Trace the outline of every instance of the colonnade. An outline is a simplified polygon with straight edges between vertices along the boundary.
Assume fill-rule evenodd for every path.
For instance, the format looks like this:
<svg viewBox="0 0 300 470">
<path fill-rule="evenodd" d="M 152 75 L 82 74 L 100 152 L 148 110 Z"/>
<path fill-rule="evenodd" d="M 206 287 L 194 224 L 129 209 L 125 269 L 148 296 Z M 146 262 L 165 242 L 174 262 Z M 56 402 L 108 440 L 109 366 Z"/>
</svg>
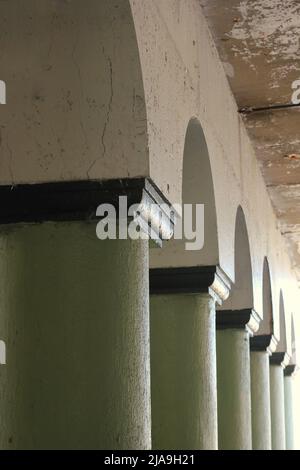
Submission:
<svg viewBox="0 0 300 470">
<path fill-rule="evenodd" d="M 1 229 L 0 242 L 0 324 L 7 351 L 7 364 L 0 366 L 0 448 L 36 448 L 175 449 L 279 449 L 293 448 L 293 424 L 291 375 L 294 371 L 286 354 L 273 352 L 269 342 L 250 340 L 260 319 L 252 309 L 216 312 L 216 307 L 226 299 L 230 291 L 230 281 L 217 266 L 150 270 L 149 286 L 149 249 L 147 240 L 98 240 L 95 235 L 95 225 L 84 222 L 48 222 L 43 224 L 15 225 Z"/>
<path fill-rule="evenodd" d="M 292 376 L 296 365 L 274 338 L 265 338 L 257 328 L 266 312 L 258 312 L 262 257 L 272 257 L 274 285 L 280 288 L 281 278 L 296 294 L 296 281 L 248 134 L 228 82 L 228 76 L 242 68 L 228 63 L 225 72 L 200 4 L 195 1 L 98 0 L 63 2 L 0 2 L 1 18 L 3 22 L 1 72 L 8 86 L 8 103 L 1 109 L 0 244 L 0 449 L 266 449 L 293 448 Z M 100 241 L 96 236 L 97 210 L 101 203 L 113 205 L 121 220 L 126 217 L 118 205 L 119 196 L 127 196 L 127 208 L 139 204 L 142 232 L 153 233 L 159 246 L 175 223 L 168 211 L 174 206 L 199 204 L 198 223 L 190 225 L 186 241 L 195 248 L 186 251 L 184 242 L 150 251 L 148 240 L 113 239 Z M 252 104 L 248 93 L 236 100 L 251 111 L 260 94 L 257 90 Z M 240 295 L 242 302 L 231 301 Z M 257 230 L 263 220 L 264 230 Z"/>
</svg>

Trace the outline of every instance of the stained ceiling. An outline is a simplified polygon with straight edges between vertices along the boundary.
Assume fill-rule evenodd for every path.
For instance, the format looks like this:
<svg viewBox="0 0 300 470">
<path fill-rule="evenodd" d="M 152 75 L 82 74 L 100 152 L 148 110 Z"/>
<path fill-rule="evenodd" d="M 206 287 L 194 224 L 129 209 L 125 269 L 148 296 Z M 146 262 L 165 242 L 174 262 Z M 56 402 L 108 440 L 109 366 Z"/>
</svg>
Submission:
<svg viewBox="0 0 300 470">
<path fill-rule="evenodd" d="M 293 90 L 292 85 L 296 80 L 300 80 L 300 0 L 199 0 L 215 41 L 231 87 L 239 108 L 244 111 L 242 115 L 256 153 L 282 232 L 287 242 L 293 265 L 300 283 L 300 107 L 291 107 Z M 257 108 L 268 108 L 261 110 L 254 110 Z"/>
</svg>

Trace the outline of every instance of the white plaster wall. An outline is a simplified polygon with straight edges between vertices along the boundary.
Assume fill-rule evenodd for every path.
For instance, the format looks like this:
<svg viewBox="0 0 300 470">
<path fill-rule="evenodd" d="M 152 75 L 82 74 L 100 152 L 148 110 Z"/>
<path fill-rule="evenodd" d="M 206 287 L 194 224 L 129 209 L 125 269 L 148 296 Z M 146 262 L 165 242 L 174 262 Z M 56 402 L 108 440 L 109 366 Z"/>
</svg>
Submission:
<svg viewBox="0 0 300 470">
<path fill-rule="evenodd" d="M 7 104 L 0 107 L 0 184 L 32 183 L 49 181 L 128 177 L 140 176 L 148 173 L 147 127 L 143 88 L 135 31 L 128 0 L 25 0 L 12 0 L 0 3 L 0 73 L 7 86 Z"/>
</svg>

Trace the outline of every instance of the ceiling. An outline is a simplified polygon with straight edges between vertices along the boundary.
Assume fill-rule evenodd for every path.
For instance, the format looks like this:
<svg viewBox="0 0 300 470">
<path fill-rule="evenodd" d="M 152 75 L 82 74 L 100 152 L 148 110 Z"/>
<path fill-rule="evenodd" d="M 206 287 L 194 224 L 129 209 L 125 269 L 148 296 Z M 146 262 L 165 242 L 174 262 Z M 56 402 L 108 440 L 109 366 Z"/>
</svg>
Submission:
<svg viewBox="0 0 300 470">
<path fill-rule="evenodd" d="M 300 282 L 300 107 L 287 107 L 272 109 L 274 105 L 290 105 L 292 101 L 292 85 L 295 80 L 300 80 L 300 0 L 199 0 L 215 41 L 231 87 L 239 108 L 244 109 L 243 118 L 260 164 L 261 170 L 283 234 L 287 242 L 293 266 Z M 272 108 L 265 110 L 255 110 L 255 108 Z"/>
</svg>

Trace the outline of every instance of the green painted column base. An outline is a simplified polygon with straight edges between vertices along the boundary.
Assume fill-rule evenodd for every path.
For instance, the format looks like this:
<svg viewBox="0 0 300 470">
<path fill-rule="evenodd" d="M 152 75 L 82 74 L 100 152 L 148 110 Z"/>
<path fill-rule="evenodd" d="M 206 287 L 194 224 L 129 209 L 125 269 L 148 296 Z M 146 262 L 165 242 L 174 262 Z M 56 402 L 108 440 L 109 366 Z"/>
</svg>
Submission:
<svg viewBox="0 0 300 470">
<path fill-rule="evenodd" d="M 270 387 L 269 352 L 265 351 L 253 351 L 250 353 L 251 367 L 251 405 L 252 427 L 252 446 L 253 450 L 271 450 L 271 422 Z"/>
<path fill-rule="evenodd" d="M 286 446 L 285 437 L 285 421 L 284 398 L 284 380 L 283 369 L 281 365 L 270 364 L 270 382 L 271 404 L 271 416 L 272 438 L 272 450 L 285 450 Z"/>
<path fill-rule="evenodd" d="M 217 411 L 216 378 L 215 323 L 215 301 L 207 294 L 200 295 L 166 295 L 152 296 L 150 301 L 151 331 L 151 363 L 152 427 L 153 449 L 217 449 Z"/>
<path fill-rule="evenodd" d="M 285 408 L 285 420 L 286 442 L 286 450 L 294 450 L 295 446 L 294 439 L 294 422 L 293 418 L 294 414 L 293 405 L 293 380 L 292 376 L 284 376 L 284 386 Z"/>
<path fill-rule="evenodd" d="M 101 241 L 96 238 L 95 224 L 75 223 L 48 223 L 37 225 L 17 226 L 1 230 L 0 239 L 0 324 L 1 338 L 6 342 L 7 364 L 0 367 L 0 448 L 5 449 L 40 449 L 44 448 L 71 449 L 149 449 L 151 445 L 148 285 L 148 245 L 146 241 L 114 240 Z"/>
<path fill-rule="evenodd" d="M 247 450 L 252 448 L 251 428 L 250 377 L 250 361 L 249 334 L 246 330 L 238 329 L 223 329 L 217 331 L 217 373 L 218 395 L 218 425 L 219 449 L 224 450 Z"/>
</svg>

